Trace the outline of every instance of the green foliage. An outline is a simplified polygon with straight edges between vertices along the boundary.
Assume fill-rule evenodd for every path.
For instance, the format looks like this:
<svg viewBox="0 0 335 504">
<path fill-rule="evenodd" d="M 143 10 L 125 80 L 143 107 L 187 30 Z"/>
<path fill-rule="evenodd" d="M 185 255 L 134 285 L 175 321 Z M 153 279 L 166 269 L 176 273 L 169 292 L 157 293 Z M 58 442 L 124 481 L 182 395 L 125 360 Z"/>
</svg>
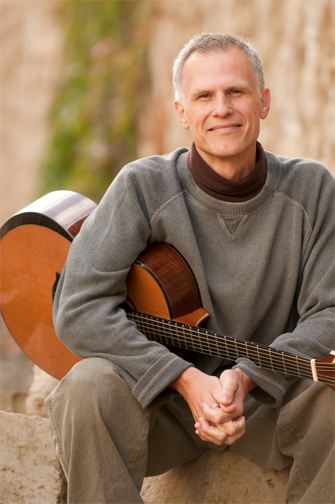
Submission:
<svg viewBox="0 0 335 504">
<path fill-rule="evenodd" d="M 65 49 L 65 74 L 51 113 L 52 138 L 44 169 L 42 193 L 62 189 L 74 190 L 98 201 L 122 166 L 136 157 L 137 131 L 138 116 L 149 87 L 147 64 L 148 29 L 150 16 L 150 2 L 114 0 L 103 1 L 97 0 L 68 0 L 64 5 L 64 16 L 67 33 Z"/>
</svg>

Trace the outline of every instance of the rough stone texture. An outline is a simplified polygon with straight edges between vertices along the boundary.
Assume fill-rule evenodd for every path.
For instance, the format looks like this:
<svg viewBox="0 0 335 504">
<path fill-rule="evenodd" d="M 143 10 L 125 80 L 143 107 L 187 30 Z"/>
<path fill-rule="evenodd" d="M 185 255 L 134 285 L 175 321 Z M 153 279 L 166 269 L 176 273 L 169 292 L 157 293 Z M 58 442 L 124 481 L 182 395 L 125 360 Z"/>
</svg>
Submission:
<svg viewBox="0 0 335 504">
<path fill-rule="evenodd" d="M 335 175 L 335 142 L 334 127 L 335 123 L 334 54 L 334 21 L 335 9 L 333 0 L 186 0 L 177 3 L 173 1 L 155 2 L 150 51 L 150 69 L 152 85 L 152 94 L 141 119 L 141 136 L 140 155 L 162 154 L 183 145 L 189 146 L 191 141 L 190 134 L 180 126 L 173 105 L 173 94 L 171 80 L 171 70 L 174 59 L 181 48 L 194 34 L 204 31 L 235 33 L 247 37 L 260 53 L 264 64 L 266 83 L 272 94 L 271 110 L 267 119 L 262 121 L 260 141 L 266 149 L 284 156 L 313 158 L 323 162 Z"/>
<path fill-rule="evenodd" d="M 151 478 L 146 478 L 141 493 L 145 504 L 259 504 L 282 504 L 286 503 L 285 489 L 288 481 L 288 471 L 272 471 L 263 469 L 243 456 L 230 452 L 222 454 L 215 452 L 205 452 L 200 458 L 195 461 L 173 469 L 162 475 Z"/>
<path fill-rule="evenodd" d="M 1 451 L 0 466 L 2 499 L 0 504 L 41 504 L 45 502 L 61 504 L 66 498 L 66 482 L 56 455 L 54 437 L 50 421 L 47 417 L 43 402 L 59 381 L 34 365 L 34 379 L 26 398 L 26 410 L 29 416 L 18 414 L 0 412 Z M 160 476 L 145 479 L 141 494 L 145 504 L 278 504 L 286 503 L 285 490 L 289 473 L 266 470 L 244 457 L 228 451 L 223 454 L 212 452 L 207 452 L 197 460 L 188 464 L 175 468 Z"/>
<path fill-rule="evenodd" d="M 63 50 L 64 35 L 63 31 L 62 8 L 64 2 L 57 0 L 1 0 L 0 5 L 1 30 L 0 35 L 1 50 L 0 69 L 1 88 L 0 93 L 0 139 L 1 145 L 0 162 L 1 166 L 0 201 L 0 225 L 15 213 L 37 199 L 40 182 L 40 172 L 50 135 L 50 129 L 48 119 L 50 108 L 62 78 Z M 6 326 L 0 319 L 1 342 L 1 375 L 0 388 L 3 393 L 13 387 L 28 389 L 32 378 L 32 365 L 10 336 Z"/>
<path fill-rule="evenodd" d="M 60 81 L 63 56 L 63 30 L 61 16 L 62 2 L 55 0 L 22 1 L 18 0 L 2 0 L 0 4 L 1 22 L 1 115 L 2 119 L 0 131 L 1 145 L 1 223 L 35 199 L 38 189 L 41 165 L 49 137 L 48 114 Z"/>
<path fill-rule="evenodd" d="M 4 411 L 11 412 L 26 414 L 26 400 L 28 395 L 28 391 L 17 389 L 11 389 L 4 392 L 0 395 L 0 410 Z"/>
<path fill-rule="evenodd" d="M 38 415 L 43 417 L 48 418 L 48 415 L 45 409 L 44 404 L 44 400 L 58 384 L 58 380 L 54 378 L 45 372 L 35 365 L 33 369 L 34 373 L 34 378 L 31 386 L 28 392 L 26 403 L 26 413 L 29 415 Z"/>
<path fill-rule="evenodd" d="M 11 413 L 0 411 L 0 472 L 1 504 L 60 504 L 64 502 L 64 486 L 63 477 L 56 454 L 54 438 L 50 420 L 36 416 L 28 416 L 16 413 Z"/>
</svg>

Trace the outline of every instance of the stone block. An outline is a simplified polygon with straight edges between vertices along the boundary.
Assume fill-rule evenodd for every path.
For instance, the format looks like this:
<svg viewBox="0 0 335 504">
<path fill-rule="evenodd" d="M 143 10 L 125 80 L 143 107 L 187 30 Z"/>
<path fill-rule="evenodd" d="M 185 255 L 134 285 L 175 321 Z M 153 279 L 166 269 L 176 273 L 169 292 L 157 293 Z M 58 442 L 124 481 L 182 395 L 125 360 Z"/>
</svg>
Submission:
<svg viewBox="0 0 335 504">
<path fill-rule="evenodd" d="M 28 416 L 17 413 L 12 413 L 0 411 L 0 485 L 1 491 L 0 504 L 61 504 L 66 502 L 64 494 L 65 490 L 64 479 L 56 453 L 54 436 L 50 421 L 51 420 L 37 416 Z"/>
<path fill-rule="evenodd" d="M 44 403 L 45 399 L 57 385 L 60 381 L 54 378 L 41 369 L 36 365 L 34 365 L 33 370 L 33 381 L 27 395 L 26 402 L 26 413 L 29 415 L 38 415 L 43 417 L 48 418 L 48 415 L 45 408 Z"/>
<path fill-rule="evenodd" d="M 271 504 L 286 504 L 285 490 L 288 479 L 288 471 L 279 471 L 265 470 L 247 458 L 229 451 L 222 453 L 208 451 L 196 460 L 187 464 L 174 468 L 162 475 L 145 479 L 141 494 L 145 504 Z"/>
<path fill-rule="evenodd" d="M 17 413 L 26 414 L 26 402 L 28 394 L 27 390 L 10 389 L 0 394 L 0 410 Z"/>
</svg>

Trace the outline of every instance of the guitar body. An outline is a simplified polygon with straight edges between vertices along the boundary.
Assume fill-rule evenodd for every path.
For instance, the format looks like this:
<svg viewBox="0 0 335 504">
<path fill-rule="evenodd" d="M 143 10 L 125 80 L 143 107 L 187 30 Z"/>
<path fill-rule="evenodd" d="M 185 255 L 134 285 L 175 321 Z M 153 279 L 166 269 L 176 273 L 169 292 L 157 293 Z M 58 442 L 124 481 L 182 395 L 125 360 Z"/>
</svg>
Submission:
<svg viewBox="0 0 335 504">
<path fill-rule="evenodd" d="M 43 370 L 60 380 L 80 358 L 74 354 L 60 341 L 55 332 L 52 318 L 53 304 L 52 291 L 56 278 L 56 273 L 60 273 L 64 266 L 73 237 L 78 233 L 82 223 L 96 206 L 92 201 L 77 194 L 67 191 L 57 191 L 42 198 L 9 219 L 1 228 L 0 255 L 1 295 L 0 299 L 2 316 L 11 334 L 28 357 Z"/>
<path fill-rule="evenodd" d="M 197 325 L 209 315 L 201 308 L 201 302 L 196 281 L 188 265 L 181 255 L 171 246 L 163 242 L 153 244 L 141 253 L 133 265 L 127 277 L 128 304 L 136 311 L 168 319 L 178 320 L 191 325 Z"/>
<path fill-rule="evenodd" d="M 208 317 L 207 312 L 201 308 L 201 301 L 196 281 L 188 265 L 181 255 L 171 246 L 163 242 L 150 245 L 139 256 L 132 266 L 127 278 L 127 304 L 132 310 L 146 314 L 190 325 L 197 326 Z M 197 355 L 192 351 L 167 345 L 169 349 L 184 359 L 194 363 Z"/>
</svg>

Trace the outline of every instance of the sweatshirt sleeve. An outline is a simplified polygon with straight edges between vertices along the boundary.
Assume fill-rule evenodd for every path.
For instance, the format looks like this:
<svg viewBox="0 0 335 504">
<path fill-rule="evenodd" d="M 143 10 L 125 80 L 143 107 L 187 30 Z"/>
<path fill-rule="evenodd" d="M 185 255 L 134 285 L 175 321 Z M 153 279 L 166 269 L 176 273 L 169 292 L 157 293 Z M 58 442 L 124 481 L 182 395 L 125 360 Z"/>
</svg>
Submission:
<svg viewBox="0 0 335 504">
<path fill-rule="evenodd" d="M 335 228 L 334 224 L 335 206 L 335 185 L 334 178 L 326 172 L 319 189 L 311 185 L 309 196 L 310 206 L 305 205 L 306 234 L 302 247 L 299 277 L 296 294 L 296 322 L 291 330 L 280 335 L 272 342 L 271 347 L 310 359 L 319 359 L 328 355 L 335 347 L 335 263 L 334 259 L 335 243 Z M 292 378 L 273 371 L 261 368 L 247 359 L 238 359 L 236 366 L 242 369 L 264 391 L 268 394 L 267 398 L 264 402 L 274 407 L 280 406 L 284 395 L 290 385 Z M 252 394 L 257 398 L 261 399 L 261 394 L 256 389 Z"/>
<path fill-rule="evenodd" d="M 59 282 L 54 302 L 54 322 L 57 335 L 74 353 L 84 358 L 91 357 L 102 357 L 108 359 L 121 367 L 125 372 L 134 395 L 143 407 L 147 407 L 163 390 L 187 368 L 191 365 L 171 352 L 161 344 L 150 341 L 137 329 L 135 324 L 127 319 L 125 312 L 120 306 L 126 299 L 126 278 L 131 266 L 141 251 L 145 249 L 151 238 L 150 220 L 143 196 L 137 184 L 120 174 L 114 181 L 96 209 L 85 222 L 80 232 L 72 243 L 68 257 Z"/>
</svg>

